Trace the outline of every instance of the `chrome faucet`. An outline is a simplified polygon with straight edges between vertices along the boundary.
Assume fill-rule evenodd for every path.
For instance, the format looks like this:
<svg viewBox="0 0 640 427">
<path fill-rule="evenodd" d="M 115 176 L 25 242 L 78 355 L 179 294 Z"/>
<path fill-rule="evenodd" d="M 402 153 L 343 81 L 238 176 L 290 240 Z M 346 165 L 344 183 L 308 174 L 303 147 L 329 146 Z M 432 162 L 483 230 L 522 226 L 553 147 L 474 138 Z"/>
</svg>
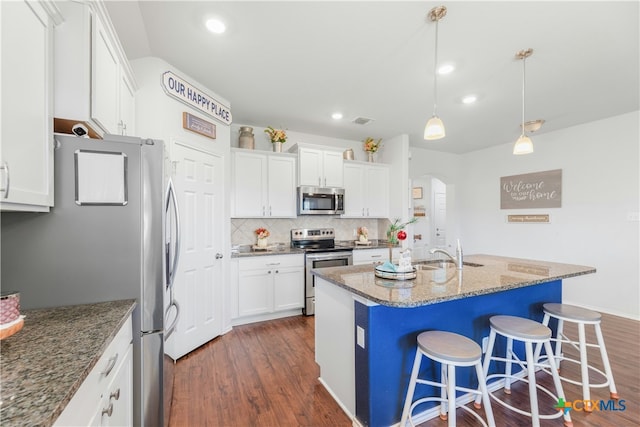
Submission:
<svg viewBox="0 0 640 427">
<path fill-rule="evenodd" d="M 444 249 L 434 248 L 430 250 L 430 254 L 440 253 L 445 255 L 453 260 L 456 264 L 456 268 L 459 270 L 463 270 L 463 254 L 461 246 L 459 239 L 458 238 L 457 244 L 456 253 L 455 257 L 445 250 Z"/>
</svg>

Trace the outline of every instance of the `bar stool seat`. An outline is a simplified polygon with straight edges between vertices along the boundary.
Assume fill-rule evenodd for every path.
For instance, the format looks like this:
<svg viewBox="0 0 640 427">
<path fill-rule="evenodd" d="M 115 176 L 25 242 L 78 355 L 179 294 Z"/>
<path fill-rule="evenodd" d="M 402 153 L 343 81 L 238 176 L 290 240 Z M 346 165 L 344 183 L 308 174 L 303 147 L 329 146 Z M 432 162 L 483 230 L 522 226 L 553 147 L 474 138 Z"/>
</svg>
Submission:
<svg viewBox="0 0 640 427">
<path fill-rule="evenodd" d="M 543 386 L 536 384 L 535 372 L 536 362 L 533 345 L 543 346 L 547 352 L 551 351 L 551 340 L 552 332 L 547 326 L 529 319 L 511 316 L 497 315 L 490 318 L 490 332 L 487 350 L 483 365 L 483 370 L 487 383 L 494 378 L 504 378 L 504 392 L 510 394 L 512 380 L 521 380 L 528 383 L 531 412 L 527 412 L 521 409 L 513 407 L 500 399 L 493 393 L 489 393 L 491 397 L 503 406 L 515 412 L 532 418 L 532 425 L 536 427 L 540 426 L 540 419 L 550 419 L 564 416 L 564 423 L 567 427 L 572 425 L 569 411 L 557 411 L 552 414 L 541 415 L 538 406 L 537 390 L 540 390 L 549 396 L 556 402 L 565 397 L 558 373 L 551 370 L 556 394 L 554 394 Z M 497 333 L 507 338 L 506 357 L 492 356 Z M 526 357 L 524 361 L 520 360 L 513 351 L 513 340 L 524 342 Z M 488 375 L 489 366 L 492 360 L 505 362 L 505 372 Z M 514 362 L 520 366 L 522 370 L 526 370 L 526 378 L 520 378 L 512 374 L 512 366 Z M 555 359 L 549 357 L 548 362 L 555 367 Z M 476 407 L 480 404 L 480 400 L 477 396 L 475 403 Z"/>
<path fill-rule="evenodd" d="M 456 391 L 462 391 L 479 395 L 485 405 L 485 412 L 489 426 L 495 427 L 495 423 L 481 363 L 482 352 L 480 346 L 469 338 L 454 333 L 442 331 L 427 331 L 419 334 L 417 338 L 417 349 L 402 415 L 400 426 L 405 426 L 407 419 L 413 427 L 412 413 L 415 407 L 425 402 L 432 401 L 440 401 L 440 418 L 448 421 L 448 426 L 452 427 L 456 425 L 456 409 L 459 407 L 468 412 L 478 419 L 483 426 L 488 426 L 479 415 L 466 406 L 456 404 Z M 475 366 L 480 391 L 455 386 L 455 367 Z M 441 383 L 418 378 L 420 368 L 423 356 L 441 364 Z M 426 397 L 413 401 L 416 384 L 424 384 L 442 388 L 440 397 Z"/>
<path fill-rule="evenodd" d="M 551 338 L 555 345 L 554 359 L 559 371 L 561 361 L 566 361 L 579 364 L 581 368 L 581 382 L 561 376 L 562 380 L 573 384 L 582 386 L 584 406 L 586 413 L 594 410 L 590 395 L 590 388 L 596 388 L 609 386 L 610 395 L 611 399 L 619 399 L 600 326 L 601 320 L 601 314 L 595 311 L 572 305 L 556 303 L 545 303 L 543 307 L 544 314 L 543 324 L 548 325 L 551 317 L 557 319 L 558 325 L 556 336 Z M 587 356 L 587 347 L 599 348 L 605 372 L 589 364 Z M 578 325 L 578 342 L 569 338 L 564 334 L 564 322 L 571 322 Z M 562 349 L 563 342 L 569 344 L 579 351 L 580 359 L 578 360 L 563 356 Z M 593 325 L 596 333 L 597 344 L 586 342 L 585 325 Z M 589 369 L 602 376 L 606 380 L 601 383 L 591 384 L 589 378 Z M 536 360 L 543 360 L 548 356 L 539 357 L 541 349 L 538 347 L 535 354 Z"/>
</svg>

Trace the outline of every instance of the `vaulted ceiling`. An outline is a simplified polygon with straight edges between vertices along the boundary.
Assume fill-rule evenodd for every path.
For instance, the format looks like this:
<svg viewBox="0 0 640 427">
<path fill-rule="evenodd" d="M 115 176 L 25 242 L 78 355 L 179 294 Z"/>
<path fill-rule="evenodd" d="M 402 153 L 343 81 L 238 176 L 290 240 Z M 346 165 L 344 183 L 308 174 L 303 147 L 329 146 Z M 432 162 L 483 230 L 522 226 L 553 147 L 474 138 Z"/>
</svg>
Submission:
<svg viewBox="0 0 640 427">
<path fill-rule="evenodd" d="M 520 2 L 451 1 L 442 3 L 410 1 L 143 1 L 107 1 L 106 5 L 129 60 L 150 56 L 160 57 L 230 102 L 235 123 L 260 126 L 271 125 L 308 133 L 348 139 L 389 138 L 406 132 L 412 145 L 454 153 L 463 153 L 515 141 L 519 135 L 522 112 L 522 61 L 514 58 L 517 51 L 533 47 L 534 53 L 526 62 L 526 120 L 545 119 L 540 134 L 640 109 L 639 1 L 542 1 Z M 446 125 L 447 137 L 437 141 L 425 141 L 422 136 L 427 119 L 432 115 L 434 103 L 434 66 L 435 24 L 426 18 L 430 9 L 443 3 L 449 11 L 439 24 L 438 43 L 438 64 L 455 64 L 452 74 L 438 76 L 438 114 Z M 215 15 L 228 25 L 225 34 L 216 35 L 206 31 L 204 20 Z M 462 98 L 471 93 L 478 97 L 474 104 L 462 104 Z M 357 116 L 374 119 L 364 126 L 351 122 Z M 330 117 L 337 110 L 345 116 L 339 122 Z"/>
</svg>

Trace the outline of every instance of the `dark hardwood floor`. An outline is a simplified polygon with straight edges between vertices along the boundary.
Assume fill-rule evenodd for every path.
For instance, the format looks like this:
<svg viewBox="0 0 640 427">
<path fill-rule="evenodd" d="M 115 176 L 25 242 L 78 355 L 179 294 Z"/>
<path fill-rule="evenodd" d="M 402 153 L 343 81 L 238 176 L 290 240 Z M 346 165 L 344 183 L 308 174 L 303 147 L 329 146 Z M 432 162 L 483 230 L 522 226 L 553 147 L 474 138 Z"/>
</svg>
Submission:
<svg viewBox="0 0 640 427">
<path fill-rule="evenodd" d="M 314 318 L 299 316 L 289 318 L 240 326 L 194 351 L 177 362 L 173 404 L 170 422 L 170 427 L 197 426 L 267 426 L 352 426 L 350 420 L 318 381 L 319 369 L 314 360 Z M 618 392 L 626 407 L 624 411 L 596 411 L 590 414 L 573 410 L 571 414 L 574 426 L 627 427 L 640 426 L 640 322 L 614 316 L 603 314 L 602 328 L 611 361 Z M 522 417 L 494 403 L 493 408 L 497 425 L 510 427 L 531 426 L 530 419 Z M 526 383 L 519 382 L 512 386 L 512 402 L 525 410 L 528 404 Z M 563 382 L 567 400 L 581 399 L 581 387 Z M 460 409 L 457 412 L 458 426 L 478 426 L 477 421 Z M 571 378 L 579 378 L 579 367 L 571 363 L 563 363 L 562 374 Z M 555 403 L 539 394 L 541 412 L 552 413 Z M 592 400 L 609 400 L 608 388 L 592 389 Z M 540 371 L 537 376 L 538 382 L 552 388 L 550 376 Z M 447 424 L 436 418 L 420 425 L 424 427 L 443 427 Z M 596 349 L 589 349 L 589 356 L 596 366 L 603 369 Z M 562 419 L 542 420 L 542 426 L 562 426 Z M 567 324 L 564 331 L 571 336 L 578 336 L 574 325 Z M 591 327 L 587 329 L 590 342 L 596 341 Z M 577 356 L 576 350 L 565 347 L 565 353 Z"/>
</svg>

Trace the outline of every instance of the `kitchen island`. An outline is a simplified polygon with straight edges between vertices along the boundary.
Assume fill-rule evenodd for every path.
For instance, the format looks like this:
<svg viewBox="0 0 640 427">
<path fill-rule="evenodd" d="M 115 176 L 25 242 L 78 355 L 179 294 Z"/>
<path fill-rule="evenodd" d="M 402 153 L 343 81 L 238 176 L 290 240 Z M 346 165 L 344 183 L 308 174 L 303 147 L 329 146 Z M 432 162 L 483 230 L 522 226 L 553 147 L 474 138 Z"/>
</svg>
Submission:
<svg viewBox="0 0 640 427">
<path fill-rule="evenodd" d="M 414 280 L 398 281 L 375 277 L 372 266 L 333 267 L 314 270 L 316 277 L 316 361 L 320 367 L 320 380 L 349 416 L 366 426 L 389 426 L 399 422 L 415 353 L 417 335 L 424 330 L 443 330 L 462 334 L 482 345 L 483 339 L 489 335 L 489 318 L 496 314 L 511 315 L 542 321 L 542 303 L 562 301 L 562 279 L 596 272 L 593 267 L 484 255 L 466 256 L 463 270 L 457 270 L 452 262 L 416 262 L 417 276 Z M 458 377 L 461 386 L 476 387 L 474 376 L 463 371 Z M 437 414 L 435 410 L 426 409 L 421 417 L 420 408 L 414 414 L 417 423 Z M 416 398 L 432 393 L 426 388 L 416 389 Z"/>
</svg>

